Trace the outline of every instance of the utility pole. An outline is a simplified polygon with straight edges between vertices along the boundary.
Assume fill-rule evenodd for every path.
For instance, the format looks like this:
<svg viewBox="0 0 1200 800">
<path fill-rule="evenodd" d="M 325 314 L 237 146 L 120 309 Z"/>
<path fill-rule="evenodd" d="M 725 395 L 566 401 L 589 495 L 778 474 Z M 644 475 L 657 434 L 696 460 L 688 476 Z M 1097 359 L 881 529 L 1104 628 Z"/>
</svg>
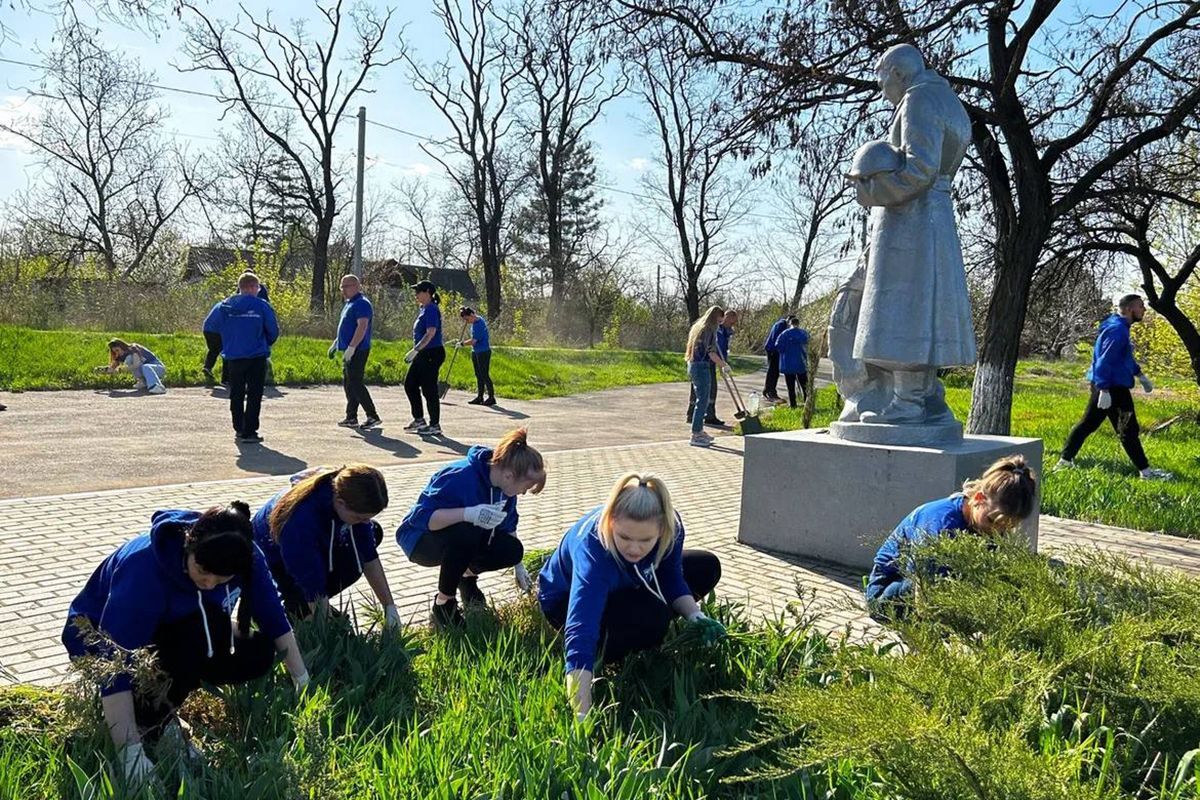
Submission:
<svg viewBox="0 0 1200 800">
<path fill-rule="evenodd" d="M 365 145 L 366 108 L 361 105 L 358 110 L 358 139 L 355 226 L 355 233 L 352 272 L 358 278 L 362 279 L 362 245 Z"/>
</svg>

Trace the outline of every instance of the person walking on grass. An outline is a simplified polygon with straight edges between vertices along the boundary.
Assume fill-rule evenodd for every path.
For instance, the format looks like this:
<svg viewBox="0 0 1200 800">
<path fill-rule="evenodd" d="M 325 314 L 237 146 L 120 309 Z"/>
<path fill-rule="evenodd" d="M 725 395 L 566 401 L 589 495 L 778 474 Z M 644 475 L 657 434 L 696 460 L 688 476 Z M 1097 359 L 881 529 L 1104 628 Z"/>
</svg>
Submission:
<svg viewBox="0 0 1200 800">
<path fill-rule="evenodd" d="M 343 354 L 343 387 L 346 400 L 346 415 L 338 426 L 368 429 L 378 426 L 381 422 L 370 394 L 365 383 L 365 367 L 369 355 L 372 339 L 373 307 L 362 292 L 359 277 L 348 273 L 341 280 L 340 287 L 344 302 L 335 339 L 328 350 L 328 355 L 332 360 L 340 350 Z M 360 424 L 357 414 L 360 404 L 366 414 L 365 420 Z"/>
<path fill-rule="evenodd" d="M 427 280 L 423 280 L 411 286 L 420 309 L 413 327 L 414 346 L 403 358 L 410 366 L 404 381 L 405 392 L 409 400 L 413 419 L 404 429 L 422 436 L 442 436 L 440 424 L 440 405 L 437 386 L 440 368 L 445 359 L 445 350 L 443 345 L 440 300 L 435 284 Z M 422 404 L 422 395 L 430 415 L 427 422 Z"/>
<path fill-rule="evenodd" d="M 777 390 L 778 379 L 780 374 L 780 356 L 777 345 L 777 340 L 780 334 L 788 328 L 789 316 L 785 315 L 774 323 L 769 331 L 764 344 L 767 360 L 767 373 L 764 385 L 763 398 L 779 402 L 780 400 Z"/>
<path fill-rule="evenodd" d="M 790 408 L 797 408 L 796 395 L 797 386 L 805 399 L 807 398 L 807 351 L 809 339 L 809 333 L 800 327 L 800 320 L 795 316 L 790 316 L 787 321 L 789 327 L 777 336 L 776 343 L 780 371 L 784 374 L 787 389 Z"/>
<path fill-rule="evenodd" d="M 162 361 L 148 348 L 136 343 L 127 343 L 121 339 L 113 338 L 107 344 L 109 352 L 109 364 L 96 367 L 95 372 L 114 374 L 123 369 L 131 373 L 135 380 L 135 388 L 146 391 L 151 394 L 164 394 L 167 390 L 164 383 L 166 368 Z"/>
<path fill-rule="evenodd" d="M 247 272 L 240 276 L 238 282 L 239 293 L 219 304 L 216 328 L 221 338 L 225 377 L 229 387 L 231 417 L 236 441 L 240 443 L 262 442 L 262 437 L 258 433 L 267 362 L 272 346 L 278 338 L 279 330 L 275 313 L 271 305 L 259 297 L 259 280 L 255 274 Z"/>
<path fill-rule="evenodd" d="M 1120 439 L 1123 448 L 1143 480 L 1163 480 L 1172 478 L 1171 473 L 1161 469 L 1152 468 L 1141 444 L 1131 390 L 1135 379 L 1139 381 L 1147 395 L 1153 391 L 1153 384 L 1143 372 L 1134 357 L 1130 333 L 1132 324 L 1141 322 L 1145 314 L 1145 305 L 1140 295 L 1130 294 L 1120 298 L 1117 311 L 1102 321 L 1094 344 L 1092 361 L 1086 376 L 1091 386 L 1090 398 L 1082 419 L 1069 433 L 1056 469 L 1073 468 L 1075 458 L 1088 436 L 1097 430 L 1107 418 Z"/>
<path fill-rule="evenodd" d="M 912 554 L 913 549 L 943 536 L 952 536 L 961 531 L 987 536 L 1003 535 L 1013 530 L 1033 513 L 1037 503 L 1038 477 L 1022 455 L 1013 455 L 994 462 L 979 479 L 967 481 L 960 493 L 921 505 L 904 518 L 891 533 L 877 552 L 865 591 L 866 599 L 872 616 L 885 618 L 900 616 L 906 612 L 914 591 L 914 575 L 918 562 Z M 944 575 L 944 568 L 927 564 L 922 567 Z"/>
<path fill-rule="evenodd" d="M 469 306 L 465 306 L 460 309 L 460 318 L 470 326 L 470 337 L 458 344 L 462 346 L 470 346 L 472 350 L 472 361 L 477 384 L 477 396 L 467 404 L 494 406 L 496 403 L 494 387 L 490 375 L 491 352 L 489 331 L 485 319 Z"/>
<path fill-rule="evenodd" d="M 630 653 L 660 647 L 673 617 L 680 616 L 695 626 L 706 644 L 724 637 L 724 626 L 704 614 L 697 602 L 715 588 L 722 574 L 718 556 L 703 550 L 684 550 L 685 527 L 661 478 L 631 472 L 618 479 L 604 504 L 588 512 L 569 528 L 538 574 L 538 601 L 550 626 L 564 632 L 567 694 L 580 719 L 593 706 L 592 685 L 599 651 L 607 663 L 618 663 Z"/>
<path fill-rule="evenodd" d="M 297 619 L 330 613 L 329 600 L 365 577 L 384 612 L 385 628 L 398 628 L 401 622 L 378 553 L 384 530 L 375 519 L 388 505 L 388 490 L 381 472 L 363 463 L 336 467 L 316 467 L 292 476 L 289 486 L 276 494 L 256 512 L 252 521 L 255 539 L 265 557 L 288 613 Z"/>
<path fill-rule="evenodd" d="M 703 430 L 706 412 L 706 406 L 702 399 L 708 397 L 711 388 L 715 387 L 716 369 L 721 369 L 724 374 L 729 375 L 729 367 L 718 351 L 716 343 L 716 331 L 725 313 L 719 306 L 712 306 L 691 326 L 685 354 L 691 385 L 693 401 L 689 406 L 692 433 L 690 443 L 695 446 L 710 447 L 714 438 Z"/>
<path fill-rule="evenodd" d="M 396 531 L 397 541 L 410 561 L 424 567 L 440 567 L 437 592 L 431 605 L 430 622 L 438 630 L 462 624 L 463 616 L 458 600 L 465 606 L 485 607 L 487 598 L 478 587 L 478 574 L 519 566 L 525 550 L 515 533 L 518 525 L 517 497 L 531 491 L 536 495 L 543 490 L 547 475 L 543 456 L 527 443 L 527 429 L 519 428 L 505 435 L 494 449 L 478 446 L 471 447 L 466 457 L 441 468 L 432 477 Z M 518 581 L 527 580 L 518 569 Z"/>
<path fill-rule="evenodd" d="M 158 741 L 157 754 L 200 761 L 204 755 L 189 741 L 176 712 L 203 682 L 219 685 L 239 685 L 270 673 L 279 652 L 298 690 L 308 684 L 308 672 L 263 555 L 254 543 L 248 506 L 237 501 L 226 508 L 215 507 L 206 511 L 166 510 L 154 512 L 149 531 L 121 545 L 100 564 L 70 606 L 61 639 L 71 659 L 90 675 L 99 675 L 102 712 L 116 748 L 119 767 L 130 786 L 148 780 L 155 769 L 145 746 Z M 135 667 L 130 652 L 152 647 L 166 682 L 141 683 L 151 677 Z"/>
</svg>

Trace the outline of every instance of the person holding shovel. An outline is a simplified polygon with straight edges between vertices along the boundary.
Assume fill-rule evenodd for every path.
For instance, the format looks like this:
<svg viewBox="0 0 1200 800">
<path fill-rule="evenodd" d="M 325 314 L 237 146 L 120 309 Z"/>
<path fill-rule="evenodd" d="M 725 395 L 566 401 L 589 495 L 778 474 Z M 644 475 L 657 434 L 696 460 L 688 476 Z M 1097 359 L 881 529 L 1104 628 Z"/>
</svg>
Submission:
<svg viewBox="0 0 1200 800">
<path fill-rule="evenodd" d="M 469 306 L 465 306 L 460 309 L 460 317 L 470 328 L 470 337 L 461 342 L 461 346 L 470 346 L 472 350 L 472 361 L 477 384 L 477 396 L 467 404 L 494 406 L 496 403 L 494 387 L 490 375 L 491 352 L 489 331 L 485 319 Z"/>
<path fill-rule="evenodd" d="M 414 347 L 404 356 L 404 361 L 410 365 L 404 381 L 405 391 L 410 403 L 413 419 L 404 429 L 422 436 L 440 436 L 440 405 L 438 385 L 438 377 L 441 365 L 445 362 L 445 349 L 443 345 L 440 300 L 435 284 L 428 280 L 422 280 L 412 286 L 420 310 L 413 326 Z M 429 418 L 427 423 L 422 404 L 422 395 L 429 410 Z"/>
</svg>

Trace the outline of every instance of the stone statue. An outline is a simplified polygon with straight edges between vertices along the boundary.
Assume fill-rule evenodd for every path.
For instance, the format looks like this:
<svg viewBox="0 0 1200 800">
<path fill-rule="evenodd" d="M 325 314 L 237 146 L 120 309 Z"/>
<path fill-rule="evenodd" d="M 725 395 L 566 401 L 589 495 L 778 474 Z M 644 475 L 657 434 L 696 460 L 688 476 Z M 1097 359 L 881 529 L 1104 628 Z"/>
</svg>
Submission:
<svg viewBox="0 0 1200 800">
<path fill-rule="evenodd" d="M 975 363 L 975 343 L 961 251 L 950 193 L 951 182 L 964 157 L 972 133 L 968 115 L 946 80 L 925 66 L 920 52 L 910 45 L 896 45 L 883 54 L 876 69 L 883 95 L 896 107 L 889 141 L 870 142 L 860 148 L 846 177 L 854 187 L 859 204 L 871 208 L 869 243 L 855 272 L 839 292 L 830 322 L 829 343 L 835 381 L 847 404 L 831 431 L 840 438 L 879 443 L 914 444 L 961 437 L 962 429 L 945 402 L 937 368 Z"/>
</svg>

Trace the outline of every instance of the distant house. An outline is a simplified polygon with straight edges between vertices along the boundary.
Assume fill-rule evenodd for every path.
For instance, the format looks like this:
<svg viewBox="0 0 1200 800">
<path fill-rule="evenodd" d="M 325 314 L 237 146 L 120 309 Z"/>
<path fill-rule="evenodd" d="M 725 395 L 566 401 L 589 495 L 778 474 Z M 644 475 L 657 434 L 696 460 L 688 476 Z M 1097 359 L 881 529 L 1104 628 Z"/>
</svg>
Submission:
<svg viewBox="0 0 1200 800">
<path fill-rule="evenodd" d="M 401 263 L 393 259 L 364 263 L 365 278 L 383 287 L 398 291 L 407 291 L 411 285 L 421 280 L 430 280 L 443 292 L 456 294 L 465 300 L 476 301 L 480 298 L 467 270 L 428 267 Z"/>
<path fill-rule="evenodd" d="M 196 282 L 229 269 L 240 259 L 247 268 L 254 269 L 257 259 L 270 253 L 257 253 L 253 250 L 213 246 L 189 246 L 186 252 L 182 277 L 184 283 Z M 293 274 L 307 256 L 302 251 L 292 250 L 288 254 L 282 267 L 285 274 Z"/>
</svg>

